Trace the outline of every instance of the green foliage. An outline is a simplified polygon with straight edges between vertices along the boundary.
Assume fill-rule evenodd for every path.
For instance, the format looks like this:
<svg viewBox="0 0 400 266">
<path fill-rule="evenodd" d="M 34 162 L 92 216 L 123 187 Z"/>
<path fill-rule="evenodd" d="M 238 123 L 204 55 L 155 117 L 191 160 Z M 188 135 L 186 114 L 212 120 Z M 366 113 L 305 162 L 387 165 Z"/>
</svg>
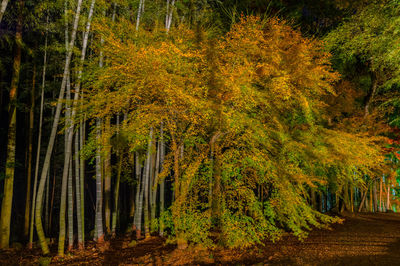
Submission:
<svg viewBox="0 0 400 266">
<path fill-rule="evenodd" d="M 170 238 L 175 239 L 179 234 L 179 238 L 185 239 L 191 243 L 197 244 L 201 244 L 206 247 L 210 247 L 214 245 L 210 237 L 211 222 L 207 213 L 196 210 L 189 207 L 177 218 L 172 216 L 172 211 L 170 210 L 165 211 L 161 214 L 159 219 L 162 221 L 168 234 Z"/>
</svg>

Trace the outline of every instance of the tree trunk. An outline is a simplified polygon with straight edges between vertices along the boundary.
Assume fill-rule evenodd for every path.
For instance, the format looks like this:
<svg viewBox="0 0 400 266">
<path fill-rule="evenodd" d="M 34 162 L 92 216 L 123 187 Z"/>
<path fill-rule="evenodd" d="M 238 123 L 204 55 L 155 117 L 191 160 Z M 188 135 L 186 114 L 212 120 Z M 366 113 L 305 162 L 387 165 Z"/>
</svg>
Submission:
<svg viewBox="0 0 400 266">
<path fill-rule="evenodd" d="M 374 196 L 373 194 L 374 204 L 374 212 L 378 212 L 378 202 L 377 193 L 377 189 L 376 178 L 374 181 L 373 192 Z"/>
<path fill-rule="evenodd" d="M 96 208 L 95 235 L 95 239 L 98 243 L 102 243 L 104 241 L 103 222 L 102 213 L 103 205 L 102 207 L 103 202 L 102 183 L 102 170 L 101 149 L 100 145 L 101 143 L 101 136 L 102 122 L 100 118 L 97 118 L 96 123 L 96 139 L 97 143 L 96 156 Z M 99 67 L 102 68 L 103 66 L 103 52 L 104 51 L 100 50 L 99 61 Z M 100 45 L 103 47 L 104 41 L 103 35 L 100 40 Z M 104 16 L 106 11 L 103 11 Z"/>
<path fill-rule="evenodd" d="M 390 200 L 390 184 L 388 180 L 387 191 L 387 209 L 388 211 L 391 207 Z"/>
<path fill-rule="evenodd" d="M 75 148 L 75 152 L 76 178 L 76 184 L 77 206 L 78 240 L 78 246 L 81 250 L 84 246 L 84 162 L 83 158 L 79 159 L 79 147 L 78 132 L 76 133 Z M 72 112 L 72 118 L 74 122 L 77 105 L 77 101 L 79 100 L 80 89 L 83 69 L 83 65 L 85 60 L 88 41 L 93 13 L 94 12 L 95 0 L 92 0 L 90 6 L 84 34 L 81 53 L 80 64 L 78 72 L 78 79 L 75 88 L 74 102 L 74 106 Z M 84 134 L 84 130 L 80 129 L 81 137 L 81 144 L 80 149 L 82 149 L 84 136 L 81 135 Z"/>
<path fill-rule="evenodd" d="M 0 221 L 0 248 L 8 248 L 9 246 L 10 227 L 12 206 L 15 163 L 16 141 L 17 110 L 16 107 L 18 86 L 20 77 L 21 57 L 22 35 L 22 10 L 24 3 L 22 0 L 18 0 L 18 4 L 19 12 L 15 37 L 15 43 L 16 43 L 13 67 L 13 75 L 11 83 L 10 94 L 9 121 L 7 143 L 7 154 L 4 187 L 4 193 L 2 201 Z M 3 13 L 0 13 L 0 19 L 1 17 Z"/>
<path fill-rule="evenodd" d="M 54 169 L 52 187 L 52 190 L 50 204 L 49 222 L 50 227 L 48 229 L 48 233 L 51 234 L 52 217 L 53 211 L 54 202 L 55 194 L 56 174 Z M 50 171 L 48 174 L 48 178 L 50 178 Z"/>
<path fill-rule="evenodd" d="M 95 231 L 96 238 L 95 236 L 96 241 L 100 243 L 103 242 L 104 238 L 103 228 L 102 209 L 102 200 L 103 202 L 102 193 L 102 184 L 101 167 L 101 163 L 100 148 L 98 145 L 96 153 L 96 219 L 95 223 L 96 233 Z M 100 143 L 101 131 L 101 120 L 97 118 L 96 127 L 97 127 L 96 132 L 97 143 Z"/>
<path fill-rule="evenodd" d="M 319 210 L 322 214 L 323 210 L 323 204 L 324 206 L 323 198 L 323 194 L 320 190 L 319 193 Z"/>
<path fill-rule="evenodd" d="M 49 208 L 50 190 L 50 169 L 49 169 L 47 178 L 46 179 L 46 183 L 45 205 L 45 215 L 44 213 L 45 219 L 45 229 L 46 233 L 49 233 L 50 229 L 49 222 Z"/>
<path fill-rule="evenodd" d="M 143 179 L 141 179 L 141 168 L 139 160 L 139 155 L 136 151 L 135 156 L 136 157 L 135 164 L 135 171 L 137 180 L 136 199 L 136 204 L 134 220 L 134 224 L 136 232 L 136 236 L 138 240 L 141 236 L 141 220 L 143 201 Z"/>
<path fill-rule="evenodd" d="M 157 148 L 155 156 L 156 156 L 155 163 L 154 179 L 153 184 L 151 190 L 152 195 L 151 210 L 151 220 L 154 221 L 156 216 L 156 203 L 158 187 L 158 182 L 159 184 L 158 177 L 159 173 L 160 155 L 160 142 L 158 142 Z M 154 231 L 154 227 L 150 230 Z"/>
<path fill-rule="evenodd" d="M 43 229 L 41 217 L 41 213 L 43 193 L 46 180 L 47 173 L 49 166 L 52 152 L 57 131 L 63 100 L 63 98 L 67 81 L 72 54 L 75 43 L 77 29 L 81 10 L 82 0 L 78 0 L 74 21 L 73 29 L 70 42 L 68 46 L 68 51 L 66 60 L 64 68 L 63 79 L 61 85 L 60 93 L 58 99 L 52 128 L 44 162 L 42 170 L 37 194 L 36 205 L 35 217 L 36 221 L 36 226 L 40 244 L 44 254 L 48 254 L 49 250 L 48 245 L 46 241 Z"/>
<path fill-rule="evenodd" d="M 369 205 L 370 209 L 370 212 L 373 212 L 373 196 L 372 192 L 373 188 L 373 184 L 371 182 L 370 195 L 370 201 L 369 199 L 370 207 Z"/>
<path fill-rule="evenodd" d="M 171 4 L 170 5 L 170 0 L 167 0 L 167 9 L 166 13 L 167 13 L 166 17 L 166 21 L 165 26 L 167 34 L 168 33 L 170 29 L 172 22 L 173 12 L 174 8 L 175 0 L 172 0 Z"/>
<path fill-rule="evenodd" d="M 77 227 L 78 241 L 78 248 L 81 249 L 83 248 L 82 235 L 82 226 L 81 197 L 82 196 L 80 186 L 80 171 L 79 166 L 80 168 L 79 151 L 79 132 L 78 130 L 75 134 L 75 143 L 74 141 L 75 147 L 75 159 L 75 184 L 76 206 Z"/>
<path fill-rule="evenodd" d="M 164 224 L 162 219 L 162 215 L 164 211 L 165 197 L 165 179 L 163 179 L 160 184 L 160 217 L 161 215 L 159 232 L 160 236 L 163 236 L 164 234 Z M 163 167 L 165 156 L 165 145 L 163 133 L 163 123 L 161 123 L 160 134 L 160 169 L 161 173 L 163 171 Z"/>
<path fill-rule="evenodd" d="M 69 166 L 71 161 L 70 159 L 71 157 L 72 141 L 70 141 L 70 135 L 73 134 L 73 126 L 71 120 L 71 110 L 70 103 L 71 97 L 70 92 L 70 75 L 68 74 L 67 88 L 66 105 L 66 120 L 65 143 L 65 151 L 64 164 L 62 177 L 61 192 L 60 205 L 59 228 L 58 253 L 59 256 L 63 256 L 64 254 L 65 237 L 66 231 L 65 216 L 67 204 L 67 193 L 70 168 Z M 68 208 L 68 215 L 70 210 Z M 71 207 L 70 205 L 67 207 Z"/>
<path fill-rule="evenodd" d="M 73 159 L 72 161 L 72 156 L 70 156 L 69 168 L 68 173 L 68 251 L 71 251 L 73 248 L 74 241 L 73 220 L 74 222 L 73 215 L 73 169 L 72 165 Z M 68 133 L 73 135 L 73 132 Z M 72 147 L 72 142 L 71 145 Z"/>
<path fill-rule="evenodd" d="M 144 199 L 145 203 L 144 208 L 144 221 L 145 237 L 148 238 L 150 237 L 149 224 L 149 184 L 150 178 L 151 154 L 152 144 L 153 132 L 153 128 L 150 128 L 149 138 L 148 143 L 147 153 L 146 166 L 144 178 Z"/>
<path fill-rule="evenodd" d="M 145 0 L 140 0 L 139 2 L 139 6 L 137 15 L 136 28 L 136 32 L 139 29 L 140 21 L 142 14 L 144 11 L 144 4 Z"/>
<path fill-rule="evenodd" d="M 27 237 L 29 233 L 30 215 L 31 188 L 32 166 L 32 153 L 33 133 L 34 119 L 35 97 L 36 70 L 36 64 L 34 64 L 33 71 L 32 85 L 31 96 L 31 103 L 29 115 L 29 120 L 28 143 L 28 159 L 27 182 L 27 189 L 25 207 L 25 217 L 24 232 L 24 236 Z"/>
<path fill-rule="evenodd" d="M 122 168 L 122 155 L 118 149 L 117 150 L 117 155 L 118 159 L 117 168 L 117 175 L 115 184 L 114 197 L 114 207 L 112 217 L 112 236 L 115 237 L 116 235 L 116 228 L 118 212 L 119 212 L 118 208 L 119 194 L 120 180 Z M 119 118 L 119 114 L 117 117 L 117 141 L 119 147 L 119 127 L 120 123 Z"/>
<path fill-rule="evenodd" d="M 316 196 L 315 189 L 311 188 L 311 205 L 316 211 L 317 207 Z"/>
<path fill-rule="evenodd" d="M 105 125 L 105 135 L 107 136 L 105 141 L 106 143 L 104 144 L 105 148 L 105 153 L 104 168 L 105 172 L 104 181 L 104 185 L 105 207 L 105 222 L 106 232 L 108 236 L 111 232 L 111 173 L 112 175 L 111 168 L 111 149 L 110 138 L 111 122 L 109 117 L 108 117 L 104 120 L 106 120 Z"/>
<path fill-rule="evenodd" d="M 372 85 L 371 90 L 368 96 L 367 97 L 366 103 L 364 109 L 364 118 L 366 118 L 369 114 L 369 112 L 370 106 L 373 101 L 374 97 L 376 93 L 378 82 L 378 81 L 374 74 L 371 75 L 371 79 Z"/>
<path fill-rule="evenodd" d="M 363 194 L 361 202 L 359 207 L 358 212 L 361 212 L 363 205 L 367 197 L 368 191 L 368 186 Z"/>
<path fill-rule="evenodd" d="M 346 182 L 344 186 L 343 195 L 343 199 L 344 203 L 342 207 L 342 211 L 346 210 L 350 211 L 351 209 L 350 210 L 349 197 L 349 189 L 348 182 Z"/>
<path fill-rule="evenodd" d="M 382 192 L 383 178 L 380 178 L 380 182 L 379 197 L 379 211 L 382 212 L 383 212 L 383 207 Z"/>
<path fill-rule="evenodd" d="M 352 185 L 350 185 L 350 200 L 351 212 L 354 212 L 354 189 Z"/>
<path fill-rule="evenodd" d="M 84 223 L 85 218 L 84 214 L 85 200 L 84 188 L 85 168 L 85 162 L 83 156 L 78 155 L 80 156 L 80 199 L 81 209 L 80 207 L 81 215 L 81 240 L 82 248 L 84 248 L 85 240 L 85 221 Z M 81 120 L 80 123 L 79 131 L 80 141 L 80 150 L 84 149 L 83 148 L 85 136 L 85 131 L 84 126 L 85 128 L 85 122 Z"/>
</svg>

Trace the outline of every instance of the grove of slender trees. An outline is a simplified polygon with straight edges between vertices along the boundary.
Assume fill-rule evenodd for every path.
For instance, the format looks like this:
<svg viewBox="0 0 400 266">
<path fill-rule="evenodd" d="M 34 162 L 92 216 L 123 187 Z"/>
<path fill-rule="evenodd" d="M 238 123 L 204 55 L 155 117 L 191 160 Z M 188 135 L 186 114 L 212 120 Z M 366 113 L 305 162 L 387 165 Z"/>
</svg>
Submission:
<svg viewBox="0 0 400 266">
<path fill-rule="evenodd" d="M 74 249 L 83 249 L 89 240 L 101 245 L 113 238 L 128 234 L 139 241 L 157 235 L 176 243 L 180 249 L 194 243 L 206 246 L 245 247 L 270 239 L 279 239 L 285 230 L 302 239 L 313 228 L 325 227 L 340 220 L 335 212 L 397 212 L 399 181 L 399 79 L 400 4 L 395 0 L 369 1 L 310 1 L 306 3 L 293 3 L 289 1 L 139 0 L 102 1 L 98 0 L 22 0 L 10 1 L 2 0 L 0 7 L 0 248 L 9 248 L 13 242 L 26 243 L 29 248 L 40 247 L 44 255 L 50 254 L 49 245 L 57 245 L 59 257 Z M 324 5 L 328 13 L 320 15 L 318 5 Z"/>
</svg>

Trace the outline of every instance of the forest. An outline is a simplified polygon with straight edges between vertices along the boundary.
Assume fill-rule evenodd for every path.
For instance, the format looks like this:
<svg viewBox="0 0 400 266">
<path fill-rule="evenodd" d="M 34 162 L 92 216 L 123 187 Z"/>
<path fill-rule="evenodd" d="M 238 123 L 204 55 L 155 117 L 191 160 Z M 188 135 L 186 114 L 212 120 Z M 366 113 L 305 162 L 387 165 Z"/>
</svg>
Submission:
<svg viewBox="0 0 400 266">
<path fill-rule="evenodd" d="M 346 231 L 346 237 L 361 235 L 351 229 L 362 230 L 367 243 L 373 231 L 383 228 L 377 242 L 389 235 L 392 239 L 388 249 L 400 248 L 399 224 L 400 183 L 400 2 L 395 0 L 56 0 L 0 0 L 0 264 L 16 259 L 16 265 L 53 263 L 63 265 L 90 263 L 94 265 L 143 264 L 197 265 L 233 263 L 236 259 L 225 254 L 232 252 L 244 258 L 236 263 L 271 263 L 317 265 L 323 258 L 319 255 L 312 261 L 286 260 L 285 243 L 307 244 L 319 234 L 332 239 Z M 347 262 L 362 265 L 346 250 Z M 389 261 L 400 263 L 400 254 Z M 321 249 L 310 244 L 308 249 Z"/>
</svg>

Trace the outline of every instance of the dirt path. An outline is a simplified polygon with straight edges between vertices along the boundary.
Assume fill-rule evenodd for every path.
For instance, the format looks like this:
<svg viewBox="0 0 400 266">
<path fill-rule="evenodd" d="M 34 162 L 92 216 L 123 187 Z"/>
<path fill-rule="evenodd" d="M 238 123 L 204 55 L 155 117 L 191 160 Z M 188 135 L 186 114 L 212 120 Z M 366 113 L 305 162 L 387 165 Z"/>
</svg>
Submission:
<svg viewBox="0 0 400 266">
<path fill-rule="evenodd" d="M 332 230 L 314 230 L 304 242 L 300 242 L 296 238 L 289 236 L 277 243 L 267 243 L 263 246 L 255 247 L 245 251 L 220 249 L 211 251 L 198 249 L 177 250 L 174 245 L 166 245 L 162 239 L 154 237 L 149 240 L 139 242 L 135 247 L 128 247 L 129 239 L 121 239 L 111 242 L 102 251 L 90 244 L 85 251 L 80 253 L 76 252 L 62 259 L 52 259 L 52 265 L 193 265 L 317 265 L 400 265 L 400 214 L 361 214 L 354 217 L 350 216 L 345 217 L 346 221 L 340 225 L 335 225 Z M 37 265 L 41 250 L 36 249 L 32 251 L 23 250 L 19 251 L 0 251 L 0 265 Z"/>
</svg>

